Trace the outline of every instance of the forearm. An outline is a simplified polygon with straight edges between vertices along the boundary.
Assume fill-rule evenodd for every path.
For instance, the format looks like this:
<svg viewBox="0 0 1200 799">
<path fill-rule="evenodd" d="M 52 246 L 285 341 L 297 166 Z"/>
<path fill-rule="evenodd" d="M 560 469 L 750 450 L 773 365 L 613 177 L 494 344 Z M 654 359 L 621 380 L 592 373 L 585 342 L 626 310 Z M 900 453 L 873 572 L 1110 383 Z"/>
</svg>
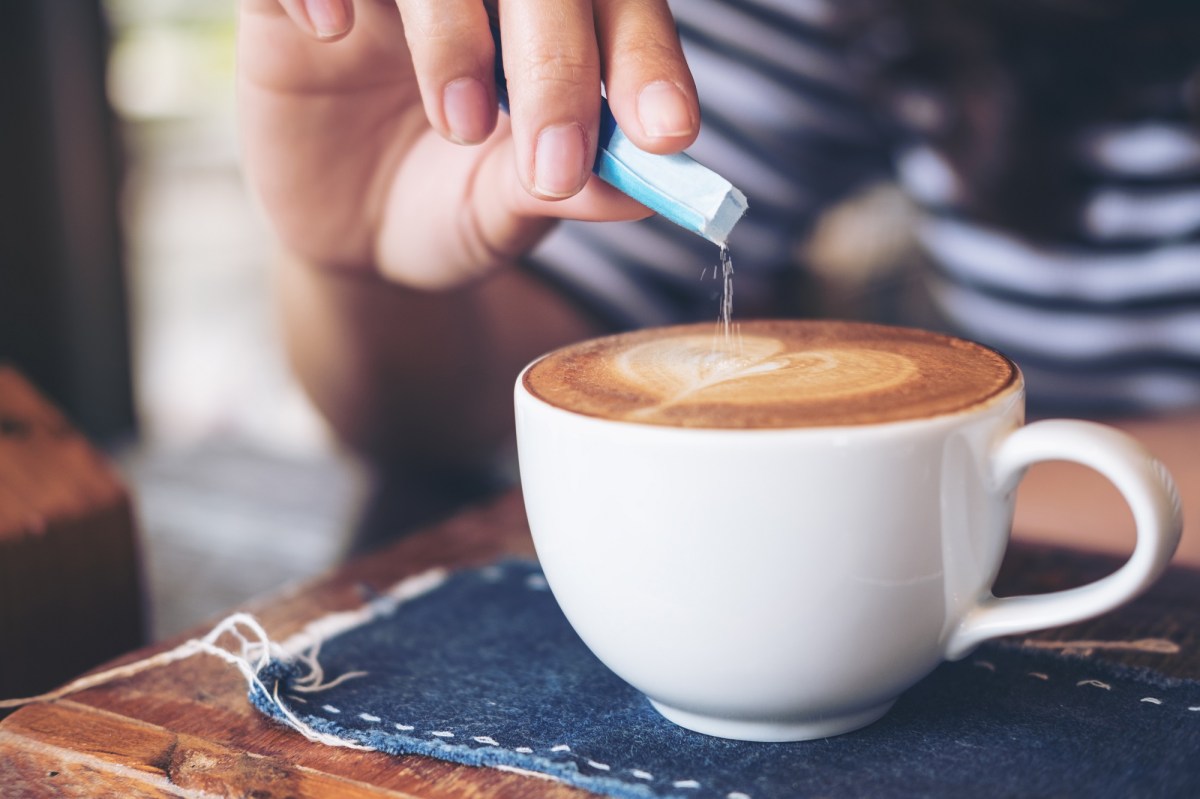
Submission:
<svg viewBox="0 0 1200 799">
<path fill-rule="evenodd" d="M 534 357 L 561 344 L 601 332 L 600 326 L 529 272 L 516 268 L 500 269 L 487 278 L 450 291 L 423 292 L 392 285 L 373 275 L 338 271 L 289 259 L 278 272 L 278 294 L 287 350 L 295 373 L 342 443 L 382 468 L 422 465 L 430 468 L 457 468 L 483 465 L 512 438 L 512 385 L 520 368 Z"/>
</svg>

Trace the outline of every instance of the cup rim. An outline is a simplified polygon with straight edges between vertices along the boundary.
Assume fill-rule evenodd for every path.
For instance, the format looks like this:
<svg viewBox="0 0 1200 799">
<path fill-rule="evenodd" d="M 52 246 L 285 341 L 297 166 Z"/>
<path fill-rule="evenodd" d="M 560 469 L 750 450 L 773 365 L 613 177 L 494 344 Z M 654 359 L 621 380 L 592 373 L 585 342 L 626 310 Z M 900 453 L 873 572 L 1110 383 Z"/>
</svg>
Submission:
<svg viewBox="0 0 1200 799">
<path fill-rule="evenodd" d="M 846 320 L 756 319 L 750 321 L 777 322 L 825 322 L 875 328 L 917 331 L 937 337 L 964 342 L 988 351 L 1000 357 L 1011 366 L 1013 373 L 1011 382 L 970 405 L 923 416 L 875 421 L 844 422 L 771 427 L 730 427 L 673 425 L 607 417 L 567 408 L 544 399 L 531 391 L 526 382 L 526 375 L 539 364 L 554 354 L 586 342 L 610 339 L 625 334 L 617 333 L 583 339 L 543 353 L 522 368 L 516 378 L 514 388 L 514 403 L 529 402 L 572 419 L 587 420 L 603 426 L 656 431 L 660 434 L 707 435 L 743 435 L 756 436 L 841 433 L 848 434 L 857 431 L 893 430 L 904 427 L 919 427 L 933 423 L 984 414 L 998 406 L 1009 407 L 1013 401 L 1023 403 L 1026 396 L 1026 382 L 1023 372 L 1015 361 L 993 347 L 955 335 L 919 328 Z M 644 329 L 666 330 L 696 328 L 700 325 L 694 324 L 658 326 Z"/>
</svg>

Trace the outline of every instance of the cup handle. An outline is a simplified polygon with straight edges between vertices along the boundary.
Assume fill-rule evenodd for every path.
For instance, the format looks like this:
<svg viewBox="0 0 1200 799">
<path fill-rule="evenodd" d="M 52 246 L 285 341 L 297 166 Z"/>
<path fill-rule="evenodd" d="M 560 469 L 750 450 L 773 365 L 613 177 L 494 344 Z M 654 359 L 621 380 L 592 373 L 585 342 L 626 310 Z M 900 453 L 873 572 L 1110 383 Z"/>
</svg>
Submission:
<svg viewBox="0 0 1200 799">
<path fill-rule="evenodd" d="M 1084 586 L 1041 595 L 997 598 L 989 593 L 967 612 L 946 642 L 946 656 L 952 660 L 962 658 L 987 639 L 1072 623 L 1101 614 L 1119 606 L 1138 595 L 1161 575 L 1178 544 L 1182 531 L 1182 511 L 1177 489 L 1165 467 L 1131 437 L 1106 425 L 1074 420 L 1044 420 L 1017 429 L 1002 440 L 992 456 L 993 487 L 1000 495 L 1014 491 L 1029 466 L 1042 461 L 1059 460 L 1075 462 L 1094 469 L 1114 484 L 1132 509 L 1137 535 L 1133 554 L 1118 571 Z"/>
</svg>

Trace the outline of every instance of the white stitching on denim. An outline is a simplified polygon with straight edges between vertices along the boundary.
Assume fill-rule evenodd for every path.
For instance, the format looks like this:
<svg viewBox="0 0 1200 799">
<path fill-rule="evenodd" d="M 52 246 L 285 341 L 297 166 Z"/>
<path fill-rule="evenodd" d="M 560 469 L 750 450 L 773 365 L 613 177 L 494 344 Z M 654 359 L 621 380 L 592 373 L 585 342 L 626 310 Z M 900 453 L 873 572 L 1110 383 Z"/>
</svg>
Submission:
<svg viewBox="0 0 1200 799">
<path fill-rule="evenodd" d="M 557 783 L 564 783 L 563 779 L 555 775 L 505 764 L 496 764 L 489 767 L 496 770 L 518 774 L 523 776 L 535 778 Z"/>
<path fill-rule="evenodd" d="M 324 711 L 334 714 L 340 714 L 341 710 L 338 708 L 329 704 L 326 704 L 321 707 Z"/>
<path fill-rule="evenodd" d="M 1073 647 L 1086 648 L 1135 649 L 1169 654 L 1171 646 L 1178 652 L 1177 644 L 1161 639 L 1145 639 L 1137 642 L 1061 642 L 1057 645 L 1065 649 L 1074 644 L 1068 651 L 1078 651 Z M 570 746 L 566 744 L 558 744 L 548 748 L 551 753 L 571 753 L 572 758 L 600 771 L 611 771 L 613 766 L 574 754 Z M 1093 687 L 1111 691 L 1113 685 L 1091 678 L 1076 682 L 1077 687 Z M 699 781 L 692 779 L 672 780 L 671 785 L 677 789 L 698 789 L 702 787 Z M 536 574 L 525 577 L 525 585 L 532 590 L 545 590 L 544 578 L 538 581 Z M 626 770 L 636 780 L 651 781 L 655 777 L 649 772 L 636 768 Z M 491 736 L 473 736 L 473 741 L 479 744 L 504 748 Z M 994 662 L 982 659 L 975 659 L 973 665 L 995 673 L 997 668 Z M 493 766 L 505 770 L 537 776 L 553 777 L 515 767 Z M 725 799 L 752 799 L 749 794 L 737 790 L 725 794 Z M 1052 679 L 1047 673 L 1030 671 L 1025 673 L 1029 677 L 1045 681 Z M 1144 704 L 1163 705 L 1163 699 L 1147 696 L 1140 699 Z M 521 754 L 532 754 L 536 751 L 527 745 L 508 750 Z M 439 738 L 453 738 L 454 732 L 441 730 L 428 733 Z M 360 713 L 359 717 L 369 721 L 379 721 L 379 718 L 368 713 Z M 401 731 L 413 731 L 413 726 L 396 723 L 394 727 Z M 324 709 L 332 713 L 340 713 L 340 709 L 325 704 Z M 1200 712 L 1200 706 L 1188 706 L 1187 711 Z M 1052 648 L 1050 641 L 1040 648 Z M 501 579 L 504 574 L 496 574 L 494 579 Z M 493 573 L 487 573 L 485 579 L 493 577 Z M 300 701 L 305 701 L 299 697 L 293 697 Z"/>
<path fill-rule="evenodd" d="M 374 723 L 382 721 L 380 717 L 365 712 L 357 714 L 359 718 L 365 721 Z"/>
<path fill-rule="evenodd" d="M 1076 682 L 1076 687 L 1092 687 L 1112 692 L 1113 685 L 1094 678 L 1088 678 Z M 1164 701 L 1157 697 L 1148 696 L 1140 698 L 1139 702 L 1163 707 Z M 973 665 L 987 669 L 993 672 L 997 671 L 995 665 L 989 661 L 978 659 L 973 661 Z M 1027 676 L 1048 682 L 1051 678 L 1048 674 L 1041 672 L 1026 672 Z M 1165 641 L 1164 639 L 1144 639 L 1132 643 L 1136 644 L 1157 645 L 1153 642 Z M 1200 706 L 1187 706 L 1187 710 L 1193 712 L 1200 712 Z M 1163 646 L 1155 651 L 1165 652 L 1167 648 Z M 1150 651 L 1146 649 L 1142 651 Z"/>
</svg>

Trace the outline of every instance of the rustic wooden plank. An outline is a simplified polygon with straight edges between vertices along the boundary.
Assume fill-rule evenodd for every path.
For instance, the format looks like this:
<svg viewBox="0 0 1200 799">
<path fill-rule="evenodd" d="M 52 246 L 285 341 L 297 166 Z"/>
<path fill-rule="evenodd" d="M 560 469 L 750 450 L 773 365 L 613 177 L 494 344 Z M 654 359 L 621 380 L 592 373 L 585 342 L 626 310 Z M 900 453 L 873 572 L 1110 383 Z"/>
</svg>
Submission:
<svg viewBox="0 0 1200 799">
<path fill-rule="evenodd" d="M 0 744 L 26 762 L 39 764 L 27 779 L 28 795 L 49 795 L 67 780 L 60 778 L 74 769 L 89 771 L 88 781 L 93 789 L 103 787 L 108 795 L 123 795 L 140 790 L 148 795 L 171 794 L 214 796 L 248 795 L 268 799 L 272 797 L 326 797 L 334 795 L 351 799 L 411 796 L 400 792 L 383 791 L 355 780 L 342 779 L 300 766 L 285 759 L 265 757 L 238 750 L 72 702 L 30 706 L 14 714 L 0 732 Z M 7 762 L 0 766 L 0 777 L 12 768 Z"/>
<path fill-rule="evenodd" d="M 24 797 L 59 796 L 67 785 L 75 795 L 151 796 L 170 795 L 198 796 L 313 797 L 335 796 L 356 799 L 395 797 L 453 797 L 457 799 L 522 793 L 530 778 L 497 770 L 462 767 L 426 758 L 396 758 L 382 754 L 330 750 L 326 766 L 342 761 L 350 768 L 325 770 L 298 762 L 291 746 L 284 747 L 284 756 L 270 756 L 213 742 L 204 737 L 177 733 L 158 726 L 70 701 L 28 706 L 14 713 L 0 728 L 0 785 Z M 586 795 L 549 782 L 535 780 L 549 789 L 543 796 L 568 797 Z M 395 780 L 405 788 L 382 786 L 382 779 Z M 266 738 L 282 731 L 266 731 Z"/>
<path fill-rule="evenodd" d="M 14 370 L 0 365 L 0 638 L 8 654 L 0 659 L 0 696 L 25 695 L 45 690 L 104 660 L 139 645 L 144 640 L 140 574 L 130 499 L 115 471 L 69 422 Z"/>
<path fill-rule="evenodd" d="M 158 799 L 181 796 L 178 792 L 145 784 L 143 780 L 121 779 L 109 770 L 98 768 L 85 757 L 68 751 L 54 753 L 40 747 L 30 747 L 27 741 L 12 737 L 0 729 L 0 782 L 7 795 L 31 799 L 54 798 L 77 799 L 92 799 L 103 796 L 119 796 L 125 799 Z"/>
<path fill-rule="evenodd" d="M 549 781 L 492 769 L 465 767 L 426 757 L 401 757 L 329 747 L 309 742 L 290 729 L 265 718 L 248 703 L 244 679 L 228 665 L 212 657 L 200 656 L 75 695 L 73 702 L 140 723 L 148 723 L 177 735 L 190 736 L 234 751 L 272 758 L 334 777 L 374 786 L 382 796 L 392 792 L 435 799 L 458 799 L 502 795 L 529 795 L 534 785 L 538 796 L 550 799 L 579 799 L 593 794 Z M 430 531 L 414 535 L 377 554 L 365 556 L 321 578 L 287 588 L 273 596 L 249 604 L 246 609 L 260 619 L 274 639 L 279 640 L 302 628 L 307 621 L 329 612 L 358 607 L 369 593 L 382 589 L 403 578 L 440 566 L 461 567 L 488 562 L 504 554 L 533 554 L 520 497 L 511 493 L 495 502 L 459 516 Z M 123 657 L 109 665 L 126 663 L 172 647 L 188 637 L 182 637 Z M 24 710 L 0 724 L 0 730 L 7 730 Z M 194 634 L 205 633 L 210 625 L 203 625 Z"/>
</svg>

